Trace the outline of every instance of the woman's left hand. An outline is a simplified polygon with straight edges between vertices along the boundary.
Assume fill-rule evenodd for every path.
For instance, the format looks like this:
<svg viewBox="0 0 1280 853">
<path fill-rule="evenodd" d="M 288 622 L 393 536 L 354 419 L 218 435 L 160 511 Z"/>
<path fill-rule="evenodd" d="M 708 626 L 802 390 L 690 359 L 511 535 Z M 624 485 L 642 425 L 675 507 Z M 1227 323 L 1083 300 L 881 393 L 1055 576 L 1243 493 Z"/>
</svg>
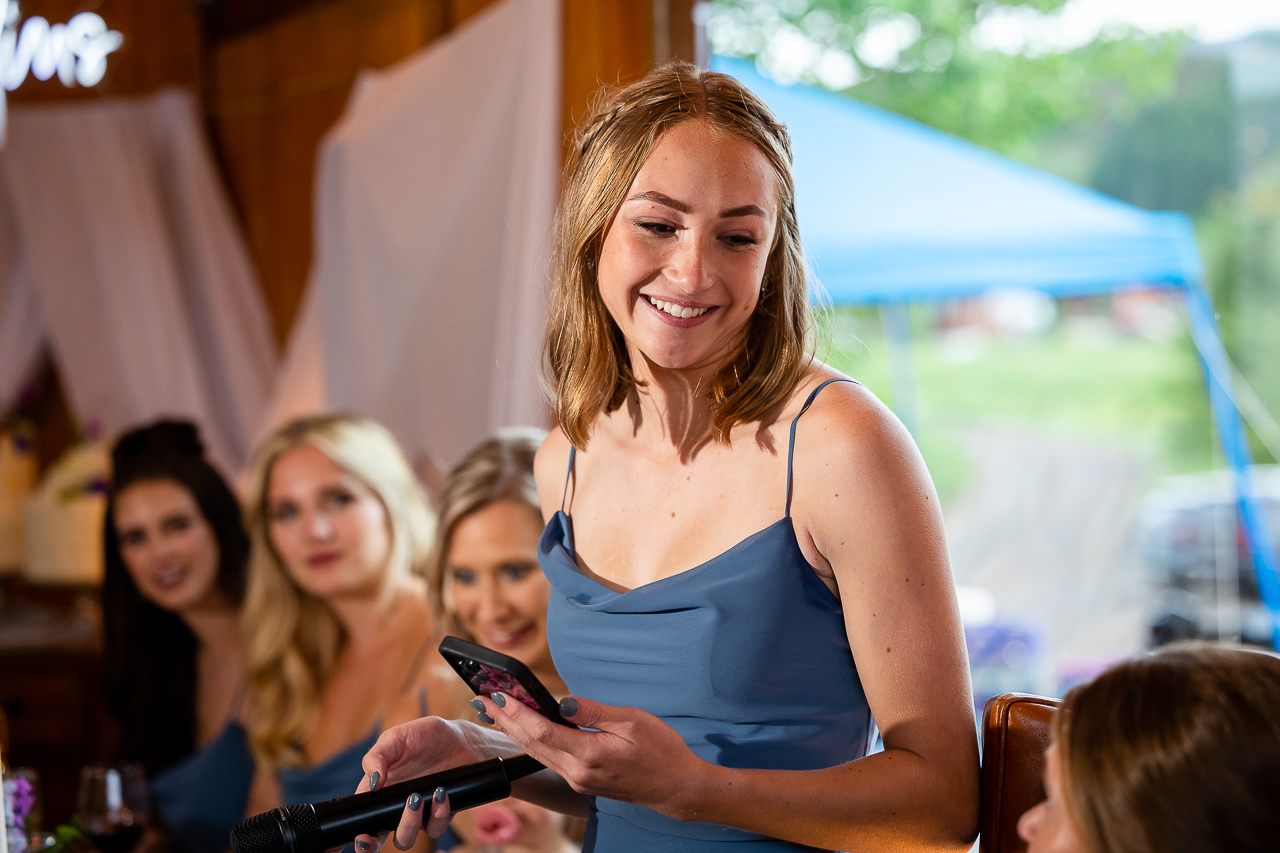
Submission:
<svg viewBox="0 0 1280 853">
<path fill-rule="evenodd" d="M 698 790 L 698 778 L 713 766 L 694 755 L 677 732 L 654 715 L 636 708 L 611 706 L 572 696 L 561 701 L 561 715 L 583 728 L 576 730 L 553 722 L 507 694 L 497 693 L 479 698 L 496 727 L 530 755 L 560 775 L 577 792 L 642 805 L 679 820 L 694 819 L 696 807 L 683 792 Z"/>
</svg>

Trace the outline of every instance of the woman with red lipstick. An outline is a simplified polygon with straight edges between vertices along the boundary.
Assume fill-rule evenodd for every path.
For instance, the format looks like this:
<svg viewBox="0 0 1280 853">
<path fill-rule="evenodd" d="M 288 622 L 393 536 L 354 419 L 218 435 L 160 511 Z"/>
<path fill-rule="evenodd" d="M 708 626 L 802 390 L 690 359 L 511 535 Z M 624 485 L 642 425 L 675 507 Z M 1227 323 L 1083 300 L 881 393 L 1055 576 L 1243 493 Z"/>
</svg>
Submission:
<svg viewBox="0 0 1280 853">
<path fill-rule="evenodd" d="M 286 425 L 263 443 L 254 460 L 251 498 L 247 511 L 252 547 L 242 627 L 248 676 L 249 739 L 258 768 L 248 810 L 251 815 L 281 804 L 323 801 L 349 792 L 361 774 L 360 759 L 384 727 L 420 716 L 425 692 L 418 676 L 431 649 L 432 623 L 423 583 L 416 574 L 428 554 L 434 523 L 421 489 L 395 440 L 382 426 L 352 415 L 338 414 L 305 418 Z"/>
<path fill-rule="evenodd" d="M 581 133 L 557 219 L 546 345 L 559 424 L 539 449 L 535 474 L 546 526 L 539 543 L 539 561 L 549 582 L 548 640 L 557 670 L 571 691 L 560 710 L 581 729 L 558 726 L 498 692 L 477 701 L 504 737 L 466 723 L 426 719 L 389 731 L 365 759 L 364 768 L 388 782 L 518 749 L 549 768 L 517 785 L 516 795 L 589 819 L 584 851 L 710 853 L 734 845 L 758 853 L 809 850 L 967 850 L 978 825 L 978 755 L 967 663 L 936 493 L 910 435 L 873 394 L 814 359 L 810 303 L 795 207 L 789 137 L 767 107 L 733 78 L 676 62 L 607 97 Z M 428 834 L 438 835 L 449 817 L 444 796 L 429 810 Z M 418 831 L 424 812 L 408 810 L 396 837 L 403 844 Z M 877 725 L 885 750 L 870 755 Z"/>
<path fill-rule="evenodd" d="M 243 675 L 237 626 L 245 585 L 245 565 L 249 549 L 237 500 L 216 470 L 206 461 L 195 425 L 186 422 L 162 421 L 124 434 L 112 450 L 113 473 L 104 528 L 105 577 L 102 592 L 107 704 L 120 727 L 119 757 L 140 761 L 147 771 L 154 804 L 162 825 L 188 853 L 223 853 L 230 829 L 243 818 L 253 768 L 240 719 Z"/>
</svg>

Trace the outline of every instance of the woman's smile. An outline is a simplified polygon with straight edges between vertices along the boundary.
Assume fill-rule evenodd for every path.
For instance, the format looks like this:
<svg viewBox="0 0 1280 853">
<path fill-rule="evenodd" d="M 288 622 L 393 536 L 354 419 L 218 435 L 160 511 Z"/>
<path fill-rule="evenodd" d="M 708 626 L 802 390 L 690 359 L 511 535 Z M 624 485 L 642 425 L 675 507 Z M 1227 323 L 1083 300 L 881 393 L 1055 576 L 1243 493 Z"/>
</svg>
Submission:
<svg viewBox="0 0 1280 853">
<path fill-rule="evenodd" d="M 754 145 L 740 138 L 714 130 L 702 121 L 689 121 L 665 132 L 642 167 L 604 235 L 597 276 L 601 299 L 626 340 L 634 369 L 641 363 L 671 370 L 717 368 L 742 345 L 743 335 L 756 306 L 776 228 L 777 183 L 767 159 Z"/>
</svg>

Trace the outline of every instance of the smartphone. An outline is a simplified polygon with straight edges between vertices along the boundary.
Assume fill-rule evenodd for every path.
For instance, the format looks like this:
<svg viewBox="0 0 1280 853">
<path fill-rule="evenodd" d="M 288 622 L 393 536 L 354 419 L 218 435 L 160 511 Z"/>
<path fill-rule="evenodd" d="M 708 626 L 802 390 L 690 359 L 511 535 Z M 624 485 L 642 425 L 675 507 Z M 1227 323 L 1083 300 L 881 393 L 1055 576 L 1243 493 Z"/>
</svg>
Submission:
<svg viewBox="0 0 1280 853">
<path fill-rule="evenodd" d="M 502 692 L 516 699 L 554 722 L 572 728 L 579 728 L 560 714 L 558 703 L 532 672 L 519 660 L 488 648 L 451 636 L 445 636 L 439 647 L 440 654 L 477 695 L 488 695 L 494 692 Z"/>
</svg>

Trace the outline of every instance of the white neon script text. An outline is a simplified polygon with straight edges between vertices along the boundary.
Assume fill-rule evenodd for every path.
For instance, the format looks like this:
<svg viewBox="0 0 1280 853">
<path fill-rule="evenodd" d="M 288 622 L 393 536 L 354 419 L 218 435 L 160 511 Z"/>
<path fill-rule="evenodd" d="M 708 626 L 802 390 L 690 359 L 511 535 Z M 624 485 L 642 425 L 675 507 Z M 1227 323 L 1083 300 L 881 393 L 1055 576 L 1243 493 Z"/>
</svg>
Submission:
<svg viewBox="0 0 1280 853">
<path fill-rule="evenodd" d="M 19 12 L 17 0 L 0 0 L 0 85 L 9 92 L 17 89 L 30 74 L 39 80 L 47 80 L 56 73 L 63 85 L 91 87 L 101 81 L 105 73 L 107 55 L 119 49 L 123 41 L 122 33 L 108 29 L 104 20 L 95 13 L 85 12 L 75 15 L 65 24 L 51 24 L 39 15 L 27 18 L 19 31 L 18 24 Z"/>
</svg>

